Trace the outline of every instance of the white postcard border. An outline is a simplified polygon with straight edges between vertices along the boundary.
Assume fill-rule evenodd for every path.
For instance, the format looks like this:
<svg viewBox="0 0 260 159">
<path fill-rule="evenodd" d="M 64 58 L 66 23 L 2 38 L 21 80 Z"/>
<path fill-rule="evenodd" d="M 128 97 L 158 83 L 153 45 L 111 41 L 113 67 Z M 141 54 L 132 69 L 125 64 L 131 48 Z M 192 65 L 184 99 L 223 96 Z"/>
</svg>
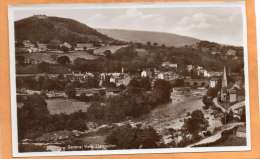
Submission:
<svg viewBox="0 0 260 159">
<path fill-rule="evenodd" d="M 97 3 L 97 4 L 89 3 L 91 4 L 52 4 L 30 5 L 25 5 L 9 6 L 8 9 L 9 31 L 9 49 L 10 71 L 11 97 L 12 139 L 12 145 L 13 157 L 23 157 L 46 156 L 65 156 L 98 155 L 110 155 L 133 154 L 156 154 L 167 153 L 200 152 L 223 152 L 246 151 L 251 151 L 250 113 L 249 90 L 248 58 L 247 39 L 247 21 L 245 9 L 245 1 L 233 2 L 222 2 L 184 2 L 186 3 L 181 2 L 149 3 L 106 3 L 106 5 Z M 181 148 L 167 148 L 145 149 L 116 150 L 102 150 L 80 151 L 49 152 L 24 152 L 22 153 L 18 151 L 18 139 L 17 116 L 16 89 L 16 77 L 15 64 L 14 23 L 14 10 L 27 10 L 50 9 L 80 9 L 87 8 L 85 9 L 108 8 L 114 9 L 119 8 L 146 8 L 173 7 L 171 8 L 180 7 L 235 7 L 233 6 L 241 7 L 242 12 L 243 16 L 243 33 L 244 61 L 245 84 L 246 106 L 246 133 L 247 146 L 238 146 L 216 147 L 203 147 Z"/>
</svg>

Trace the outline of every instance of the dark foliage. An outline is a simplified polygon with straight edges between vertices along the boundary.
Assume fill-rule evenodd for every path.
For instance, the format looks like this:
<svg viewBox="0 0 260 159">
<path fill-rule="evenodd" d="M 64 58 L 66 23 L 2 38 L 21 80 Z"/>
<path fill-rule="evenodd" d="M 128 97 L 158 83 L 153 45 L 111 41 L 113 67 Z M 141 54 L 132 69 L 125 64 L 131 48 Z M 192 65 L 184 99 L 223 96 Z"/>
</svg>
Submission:
<svg viewBox="0 0 260 159">
<path fill-rule="evenodd" d="M 42 97 L 38 95 L 33 95 L 28 97 L 28 99 L 24 101 L 24 105 L 22 108 L 18 108 L 17 116 L 18 126 L 18 138 L 21 139 L 28 137 L 31 138 L 35 137 L 42 133 L 46 131 L 47 127 L 46 121 L 47 123 L 51 117 L 47 108 L 47 105 L 43 97 Z"/>
<path fill-rule="evenodd" d="M 208 125 L 208 121 L 205 118 L 202 112 L 203 111 L 197 110 L 196 110 L 191 113 L 191 117 L 185 120 L 183 128 L 189 133 L 192 134 L 193 139 L 195 139 L 196 140 L 199 136 L 199 132 L 200 132 L 207 129 Z"/>
<path fill-rule="evenodd" d="M 62 56 L 58 58 L 57 61 L 59 64 L 67 66 L 65 65 L 67 65 L 71 63 L 70 59 L 68 59 L 70 58 L 66 56 Z"/>
<path fill-rule="evenodd" d="M 151 127 L 146 128 L 134 127 L 129 126 L 131 125 L 126 125 L 117 128 L 107 137 L 106 142 L 107 143 L 113 145 L 115 145 L 117 149 L 129 149 L 148 148 L 157 148 L 158 146 L 159 141 L 161 140 L 161 136 Z"/>
</svg>

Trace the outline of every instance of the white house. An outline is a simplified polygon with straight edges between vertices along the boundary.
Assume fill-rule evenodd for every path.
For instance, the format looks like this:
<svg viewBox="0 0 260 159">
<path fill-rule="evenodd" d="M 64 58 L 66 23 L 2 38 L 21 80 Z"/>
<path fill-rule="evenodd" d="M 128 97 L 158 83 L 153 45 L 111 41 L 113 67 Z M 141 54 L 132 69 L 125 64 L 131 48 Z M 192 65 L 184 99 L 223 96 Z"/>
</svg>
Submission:
<svg viewBox="0 0 260 159">
<path fill-rule="evenodd" d="M 67 42 L 65 42 L 59 45 L 61 47 L 65 47 L 69 49 L 73 48 L 72 47 L 72 45 Z"/>
<path fill-rule="evenodd" d="M 195 66 L 191 65 L 187 65 L 187 70 L 190 72 L 193 68 Z"/>
<path fill-rule="evenodd" d="M 236 50 L 230 49 L 226 52 L 226 55 L 231 56 L 235 56 L 236 54 Z"/>
<path fill-rule="evenodd" d="M 111 82 L 109 83 L 116 83 L 116 79 L 114 77 L 110 77 L 109 81 Z"/>
<path fill-rule="evenodd" d="M 215 88 L 217 86 L 218 80 L 217 78 L 211 78 L 209 82 L 209 87 L 211 88 Z"/>
<path fill-rule="evenodd" d="M 158 79 L 164 79 L 164 74 L 163 73 L 159 73 L 158 75 Z"/>
<path fill-rule="evenodd" d="M 168 67 L 177 69 L 178 65 L 179 64 L 176 64 L 168 62 L 163 62 L 162 65 L 162 67 Z"/>
<path fill-rule="evenodd" d="M 207 70 L 204 70 L 203 72 L 203 76 L 206 77 L 210 77 L 210 75 Z"/>
<path fill-rule="evenodd" d="M 47 48 L 47 44 L 41 43 L 37 43 L 37 47 L 39 52 L 42 52 L 47 51 L 48 47 Z"/>
<path fill-rule="evenodd" d="M 80 51 L 87 50 L 89 48 L 93 48 L 94 45 L 91 43 L 77 43 L 75 49 L 75 50 Z"/>
<path fill-rule="evenodd" d="M 141 77 L 147 77 L 147 73 L 144 69 L 141 73 Z"/>
</svg>

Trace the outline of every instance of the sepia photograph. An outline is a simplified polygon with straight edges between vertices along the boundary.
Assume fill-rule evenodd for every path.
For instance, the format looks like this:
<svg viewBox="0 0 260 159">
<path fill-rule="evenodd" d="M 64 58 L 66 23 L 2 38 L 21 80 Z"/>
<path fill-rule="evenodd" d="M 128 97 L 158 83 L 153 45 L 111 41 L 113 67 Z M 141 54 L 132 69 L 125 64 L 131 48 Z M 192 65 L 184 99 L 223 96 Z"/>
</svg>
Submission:
<svg viewBox="0 0 260 159">
<path fill-rule="evenodd" d="M 13 154 L 14 157 L 33 156 L 90 155 L 156 153 L 197 152 L 216 151 L 247 151 L 251 149 L 250 142 L 250 123 L 248 81 L 247 37 L 245 7 L 243 2 L 221 3 L 165 3 L 155 3 L 62 4 L 9 6 L 9 31 L 11 98 Z"/>
</svg>

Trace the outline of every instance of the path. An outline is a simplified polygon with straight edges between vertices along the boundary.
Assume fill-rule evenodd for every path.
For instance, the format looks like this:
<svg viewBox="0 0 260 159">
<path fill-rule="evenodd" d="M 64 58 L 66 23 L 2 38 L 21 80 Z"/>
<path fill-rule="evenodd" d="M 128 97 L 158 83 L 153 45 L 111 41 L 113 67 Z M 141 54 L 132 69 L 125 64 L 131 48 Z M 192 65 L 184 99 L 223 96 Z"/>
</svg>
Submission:
<svg viewBox="0 0 260 159">
<path fill-rule="evenodd" d="M 228 111 L 224 108 L 224 107 L 219 104 L 216 97 L 213 99 L 213 101 L 214 105 L 219 108 L 221 109 L 221 111 L 225 113 L 226 112 Z"/>
<path fill-rule="evenodd" d="M 237 126 L 240 126 L 244 124 L 243 122 L 238 122 L 240 123 L 233 123 L 225 125 L 222 129 L 223 130 L 218 131 L 216 134 L 204 139 L 202 139 L 202 140 L 198 142 L 187 146 L 188 147 L 192 147 L 200 145 L 212 143 L 218 140 L 222 137 L 222 132 L 225 131 L 230 130 Z"/>
</svg>

